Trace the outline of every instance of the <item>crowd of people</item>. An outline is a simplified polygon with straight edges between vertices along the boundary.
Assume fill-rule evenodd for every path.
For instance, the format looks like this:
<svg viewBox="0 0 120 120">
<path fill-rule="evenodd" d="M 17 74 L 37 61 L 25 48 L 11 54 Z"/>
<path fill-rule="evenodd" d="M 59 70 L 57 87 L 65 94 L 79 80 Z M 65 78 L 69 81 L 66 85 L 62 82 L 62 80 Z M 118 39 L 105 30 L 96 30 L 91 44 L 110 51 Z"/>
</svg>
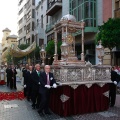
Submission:
<svg viewBox="0 0 120 120">
<path fill-rule="evenodd" d="M 34 66 L 32 66 L 27 64 L 25 65 L 20 65 L 19 70 L 17 66 L 12 65 L 8 65 L 8 68 L 7 66 L 6 70 L 7 86 L 11 89 L 17 89 L 16 82 L 17 79 L 21 81 L 21 83 L 24 88 L 24 95 L 27 99 L 29 101 L 33 104 L 31 105 L 32 109 L 38 109 L 39 116 L 40 115 L 44 116 L 44 114 L 51 114 L 50 110 L 49 109 L 49 104 L 50 92 L 50 88 L 57 88 L 57 84 L 55 79 L 54 78 L 53 73 L 50 72 L 50 67 L 49 65 L 45 65 L 44 70 L 45 71 L 41 71 L 40 65 L 38 64 L 37 64 Z M 116 89 L 118 84 L 120 84 L 120 67 L 115 66 L 111 68 L 111 79 L 112 83 L 110 83 L 109 100 L 110 105 L 112 108 L 115 104 L 116 96 Z M 3 70 L 2 68 L 1 70 Z"/>
<path fill-rule="evenodd" d="M 40 66 L 41 65 L 37 64 L 34 66 L 32 66 L 27 64 L 24 66 L 20 66 L 20 69 L 22 72 L 23 79 L 21 80 L 24 88 L 24 95 L 27 99 L 28 101 L 32 102 L 32 109 L 38 109 L 38 113 L 43 116 L 45 114 L 51 114 L 50 110 L 49 109 L 49 104 L 50 92 L 50 88 L 57 88 L 56 80 L 54 78 L 53 73 L 50 72 L 50 67 L 49 65 L 45 65 L 44 70 L 45 71 L 41 71 Z M 12 66 L 8 66 L 6 70 L 7 76 L 7 86 L 11 88 L 9 89 L 17 89 L 16 84 L 16 78 L 17 72 L 14 66 L 15 65 L 10 65 Z"/>
</svg>

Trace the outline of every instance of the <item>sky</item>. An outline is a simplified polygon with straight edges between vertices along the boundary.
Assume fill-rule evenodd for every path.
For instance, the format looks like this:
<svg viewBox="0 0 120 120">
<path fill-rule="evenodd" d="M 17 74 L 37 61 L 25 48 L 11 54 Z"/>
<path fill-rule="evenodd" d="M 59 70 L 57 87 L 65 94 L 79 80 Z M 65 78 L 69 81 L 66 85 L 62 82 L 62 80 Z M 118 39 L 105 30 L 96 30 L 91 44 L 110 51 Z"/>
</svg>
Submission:
<svg viewBox="0 0 120 120">
<path fill-rule="evenodd" d="M 18 5 L 17 7 L 18 3 L 18 0 L 1 0 L 0 3 L 0 42 L 1 42 L 3 34 L 2 30 L 6 28 L 6 27 L 10 29 L 11 30 L 11 34 L 10 32 L 11 36 L 13 34 L 17 35 L 17 19 Z"/>
</svg>

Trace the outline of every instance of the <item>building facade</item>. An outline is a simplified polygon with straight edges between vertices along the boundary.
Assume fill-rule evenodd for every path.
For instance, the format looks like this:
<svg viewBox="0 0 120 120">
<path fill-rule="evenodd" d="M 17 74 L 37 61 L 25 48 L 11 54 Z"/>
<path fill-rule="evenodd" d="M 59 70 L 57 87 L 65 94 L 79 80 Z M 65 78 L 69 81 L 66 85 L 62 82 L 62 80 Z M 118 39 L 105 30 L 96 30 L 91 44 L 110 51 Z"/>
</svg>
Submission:
<svg viewBox="0 0 120 120">
<path fill-rule="evenodd" d="M 116 14 L 114 10 L 115 6 L 114 7 L 113 3 L 118 3 L 119 0 L 36 0 L 35 3 L 36 12 L 35 17 L 35 29 L 34 33 L 36 42 L 40 47 L 43 43 L 44 44 L 46 45 L 49 41 L 54 39 L 54 24 L 59 21 L 62 17 L 63 16 L 69 13 L 70 14 L 74 15 L 76 17 L 77 21 L 81 21 L 81 20 L 85 21 L 85 31 L 84 29 L 85 35 L 85 60 L 87 61 L 89 60 L 92 64 L 96 64 L 98 63 L 98 59 L 96 55 L 96 49 L 95 40 L 95 36 L 98 31 L 98 26 L 101 25 L 109 19 L 109 18 L 114 17 L 114 13 Z M 80 31 L 74 34 L 76 42 L 75 47 L 76 45 L 76 54 L 80 60 L 81 46 L 81 31 Z M 104 64 L 110 64 L 110 57 L 109 55 L 105 55 L 104 60 Z M 61 34 L 58 33 L 58 40 L 62 40 L 62 38 Z M 116 4 L 117 8 L 119 7 Z"/>
<path fill-rule="evenodd" d="M 36 0 L 35 6 L 36 4 L 36 10 L 35 14 L 36 18 L 35 25 L 35 37 L 37 45 L 41 46 L 43 43 L 46 47 L 47 41 L 46 34 L 45 29 L 46 31 L 46 26 L 47 20 L 46 22 L 47 18 L 46 14 L 47 6 L 47 0 Z"/>
<path fill-rule="evenodd" d="M 119 47 L 115 47 L 113 50 L 113 55 L 112 64 L 115 65 L 120 65 L 120 48 Z M 113 0 L 113 17 L 116 18 L 120 18 L 120 0 Z"/>
<path fill-rule="evenodd" d="M 7 64 L 7 60 L 6 57 L 8 53 L 8 49 L 11 45 L 12 44 L 16 44 L 17 46 L 18 42 L 17 40 L 18 36 L 14 35 L 10 35 L 11 32 L 12 31 L 7 28 L 6 27 L 3 31 L 2 44 L 1 42 L 2 46 L 2 59 L 1 63 L 3 64 Z"/>
<path fill-rule="evenodd" d="M 114 17 L 116 18 L 120 18 L 120 0 L 114 0 L 113 4 L 114 6 Z"/>
<path fill-rule="evenodd" d="M 35 0 L 39 3 L 38 4 L 36 8 L 36 16 L 37 25 L 41 26 L 37 28 L 36 29 L 38 34 L 35 35 L 40 39 L 42 39 L 43 37 L 46 41 L 46 45 L 50 40 L 53 40 L 54 38 L 54 24 L 59 21 L 62 17 L 63 16 L 69 13 L 75 16 L 77 21 L 81 21 L 81 20 L 85 21 L 85 31 L 84 29 L 85 35 L 85 60 L 88 61 L 88 60 L 93 64 L 97 64 L 98 62 L 97 56 L 95 56 L 96 50 L 95 40 L 95 36 L 98 30 L 98 26 L 103 24 L 103 22 L 105 22 L 110 18 L 111 18 L 113 14 L 112 11 L 112 0 Z M 75 34 L 74 34 L 76 42 L 76 54 L 80 60 L 81 46 L 81 31 L 80 31 Z M 61 34 L 58 34 L 58 40 L 62 40 L 62 38 Z M 107 16 L 106 14 L 107 12 Z"/>
<path fill-rule="evenodd" d="M 25 43 L 32 44 L 34 42 L 35 38 L 34 39 L 35 34 L 34 30 L 35 32 L 35 0 L 18 0 L 18 38 L 19 44 L 27 44 Z"/>
</svg>

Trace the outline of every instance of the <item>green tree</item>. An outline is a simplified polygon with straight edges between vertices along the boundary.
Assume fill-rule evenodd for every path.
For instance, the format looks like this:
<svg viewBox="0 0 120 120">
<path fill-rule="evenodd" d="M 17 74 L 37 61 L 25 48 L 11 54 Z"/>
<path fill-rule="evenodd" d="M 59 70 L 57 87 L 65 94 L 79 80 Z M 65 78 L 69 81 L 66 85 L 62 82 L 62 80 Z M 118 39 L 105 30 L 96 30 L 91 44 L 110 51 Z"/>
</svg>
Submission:
<svg viewBox="0 0 120 120">
<path fill-rule="evenodd" d="M 12 62 L 12 57 L 9 52 L 6 54 L 6 56 L 7 64 L 11 64 Z"/>
<path fill-rule="evenodd" d="M 37 45 L 35 50 L 34 51 L 36 60 L 37 59 L 41 58 L 40 57 L 40 47 L 38 46 Z"/>
<path fill-rule="evenodd" d="M 52 56 L 54 55 L 55 49 L 54 40 L 52 40 L 48 42 L 46 49 L 47 55 Z M 59 56 L 61 52 L 60 47 L 62 43 L 61 41 L 58 41 L 57 48 L 58 54 Z"/>
<path fill-rule="evenodd" d="M 50 63 L 52 63 L 55 50 L 54 40 L 50 40 L 52 41 L 49 41 L 46 48 L 47 56 L 51 57 L 50 58 Z M 58 41 L 57 46 L 58 57 L 62 56 L 61 55 L 61 52 L 60 47 L 62 43 L 62 41 Z"/>
<path fill-rule="evenodd" d="M 115 47 L 120 47 L 120 18 L 110 18 L 107 22 L 100 26 L 98 28 L 99 31 L 96 36 L 96 41 L 97 45 L 99 40 L 103 41 L 102 42 L 102 44 L 105 48 L 109 48 L 110 50 L 111 56 L 112 58 L 112 49 Z M 112 61 L 111 62 L 112 64 Z"/>
</svg>

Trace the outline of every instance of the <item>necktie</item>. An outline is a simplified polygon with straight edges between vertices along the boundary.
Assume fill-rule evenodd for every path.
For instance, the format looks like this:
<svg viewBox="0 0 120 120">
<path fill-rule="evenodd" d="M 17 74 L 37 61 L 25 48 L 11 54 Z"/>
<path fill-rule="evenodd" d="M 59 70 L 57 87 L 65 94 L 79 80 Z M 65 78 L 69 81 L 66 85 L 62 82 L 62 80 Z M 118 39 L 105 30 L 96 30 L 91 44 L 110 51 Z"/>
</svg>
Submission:
<svg viewBox="0 0 120 120">
<path fill-rule="evenodd" d="M 40 76 L 40 72 L 38 72 L 38 76 Z"/>
<path fill-rule="evenodd" d="M 47 85 L 50 85 L 49 76 L 49 74 L 47 74 Z"/>
</svg>

